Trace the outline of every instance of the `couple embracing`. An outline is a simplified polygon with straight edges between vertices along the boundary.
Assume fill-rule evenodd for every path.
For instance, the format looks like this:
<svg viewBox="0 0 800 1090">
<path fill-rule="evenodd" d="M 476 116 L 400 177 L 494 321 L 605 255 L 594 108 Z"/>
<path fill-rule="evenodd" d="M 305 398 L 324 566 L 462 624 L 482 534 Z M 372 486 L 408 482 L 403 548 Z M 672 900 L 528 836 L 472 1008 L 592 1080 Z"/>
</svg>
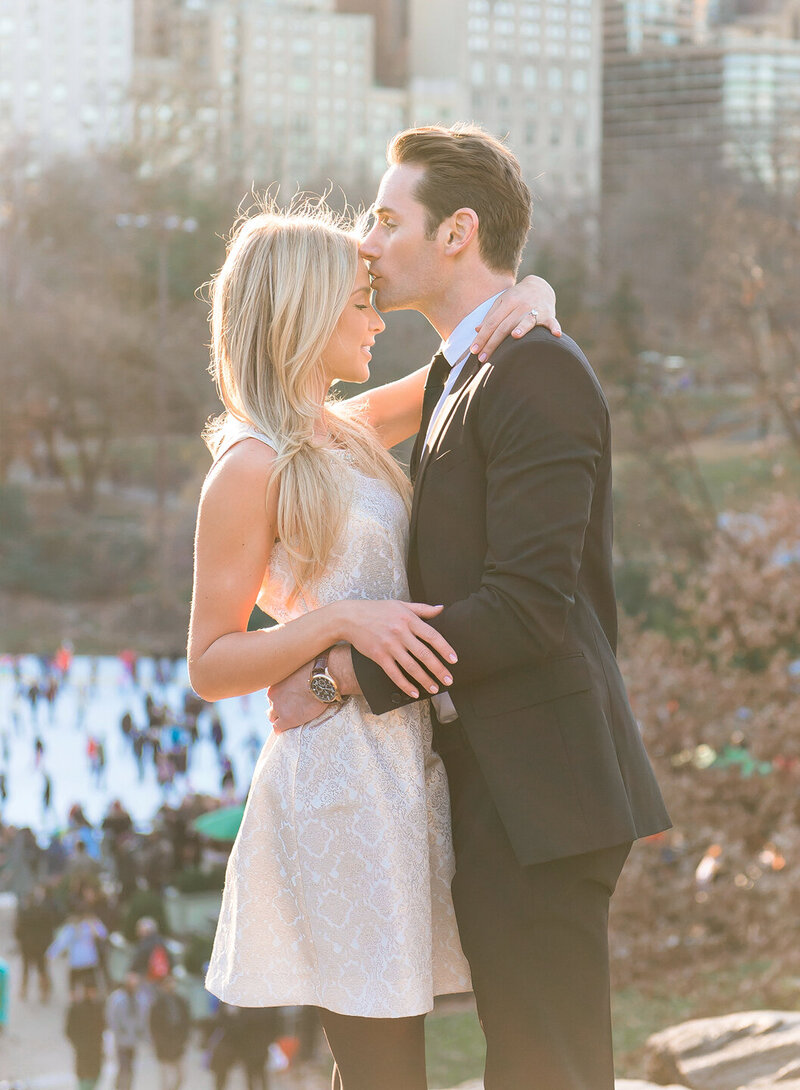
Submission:
<svg viewBox="0 0 800 1090">
<path fill-rule="evenodd" d="M 609 411 L 601 389 L 581 349 L 557 328 L 549 285 L 533 277 L 514 284 L 530 223 L 530 196 L 513 153 L 479 128 L 411 129 L 392 140 L 368 235 L 359 237 L 323 210 L 263 211 L 238 225 L 212 287 L 212 368 L 226 411 L 206 435 L 214 457 L 199 506 L 189 658 L 192 683 L 210 701 L 269 687 L 271 731 L 256 766 L 241 830 L 231 855 L 207 988 L 239 1006 L 318 1006 L 341 1090 L 425 1090 L 424 1017 L 435 995 L 473 990 L 487 1044 L 485 1090 L 610 1090 L 613 1085 L 607 939 L 608 903 L 633 840 L 666 828 L 669 822 L 615 661 L 616 615 L 613 578 Z M 367 380 L 372 343 L 385 325 L 377 310 L 416 309 L 426 316 L 443 341 L 430 365 L 350 400 L 330 400 L 331 384 Z M 415 434 L 411 488 L 387 448 Z M 265 631 L 246 630 L 254 602 L 280 623 Z"/>
</svg>

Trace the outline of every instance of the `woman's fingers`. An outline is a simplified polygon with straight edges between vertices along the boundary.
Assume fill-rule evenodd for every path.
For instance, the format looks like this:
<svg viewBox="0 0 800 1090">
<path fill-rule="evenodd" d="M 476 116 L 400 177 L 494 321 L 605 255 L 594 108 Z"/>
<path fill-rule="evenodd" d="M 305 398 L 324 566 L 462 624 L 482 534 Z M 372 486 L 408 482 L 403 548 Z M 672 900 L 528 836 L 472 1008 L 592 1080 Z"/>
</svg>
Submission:
<svg viewBox="0 0 800 1090">
<path fill-rule="evenodd" d="M 492 326 L 490 334 L 481 348 L 480 343 L 477 354 L 480 361 L 485 362 L 501 342 L 514 331 L 518 329 L 523 330 L 518 335 L 528 332 L 536 323 L 533 315 L 514 311 L 499 322 L 496 326 Z M 476 333 L 476 340 L 480 334 Z"/>
<path fill-rule="evenodd" d="M 345 634 L 352 644 L 375 661 L 396 685 L 412 699 L 419 699 L 420 692 L 432 695 L 452 683 L 451 664 L 457 663 L 457 654 L 444 637 L 422 618 L 433 618 L 441 612 L 443 605 L 394 601 L 352 603 L 351 608 L 358 622 Z"/>
<path fill-rule="evenodd" d="M 458 655 L 453 648 L 438 631 L 421 620 L 412 626 L 413 633 L 426 645 L 436 653 L 440 660 L 454 664 L 458 661 Z M 425 616 L 434 616 L 440 612 L 443 606 L 429 606 L 418 603 L 410 603 L 411 607 L 420 619 Z M 426 613 L 425 610 L 436 611 Z"/>
<path fill-rule="evenodd" d="M 444 607 L 442 604 L 434 605 L 423 603 L 409 602 L 411 603 L 403 603 L 420 617 L 431 617 L 436 615 L 441 612 Z"/>
<path fill-rule="evenodd" d="M 516 318 L 520 313 L 520 309 L 511 305 L 505 300 L 505 296 L 501 296 L 494 304 L 482 322 L 477 327 L 471 350 L 483 362 L 490 356 L 492 352 L 505 338 L 517 324 Z"/>
<path fill-rule="evenodd" d="M 400 676 L 407 675 L 412 679 L 412 687 L 419 686 L 423 693 L 430 695 L 438 693 L 442 687 L 437 679 L 426 671 L 416 657 L 404 648 L 399 648 L 394 655 L 394 660 Z M 405 691 L 409 691 L 406 686 L 401 686 Z"/>
<path fill-rule="evenodd" d="M 554 336 L 559 337 L 562 335 L 562 328 L 554 313 L 542 312 L 536 315 L 534 321 L 534 317 L 531 313 L 526 316 L 530 323 L 529 329 L 535 325 L 543 326 L 548 329 Z M 513 329 L 511 335 L 515 337 L 521 337 L 529 330 L 523 327 L 527 322 L 518 323 L 519 328 Z"/>
<path fill-rule="evenodd" d="M 524 335 L 537 325 L 545 326 L 554 336 L 561 336 L 561 327 L 555 315 L 555 293 L 547 282 L 536 276 L 528 276 L 517 285 L 507 290 L 497 299 L 476 331 L 471 350 L 483 363 L 508 335 L 518 338 Z"/>
<path fill-rule="evenodd" d="M 397 665 L 396 661 L 392 658 L 388 656 L 385 658 L 375 658 L 377 663 L 397 688 L 404 692 L 413 700 L 419 699 L 420 693 L 416 685 L 406 677 Z M 427 691 L 424 686 L 422 691 Z"/>
<path fill-rule="evenodd" d="M 453 679 L 448 666 L 430 645 L 436 636 L 445 654 L 450 646 L 422 622 L 419 622 L 422 635 L 419 637 L 409 632 L 405 638 L 387 649 L 387 655 L 427 693 L 433 694 L 452 684 Z M 401 687 L 410 695 L 410 691 L 405 685 Z"/>
</svg>

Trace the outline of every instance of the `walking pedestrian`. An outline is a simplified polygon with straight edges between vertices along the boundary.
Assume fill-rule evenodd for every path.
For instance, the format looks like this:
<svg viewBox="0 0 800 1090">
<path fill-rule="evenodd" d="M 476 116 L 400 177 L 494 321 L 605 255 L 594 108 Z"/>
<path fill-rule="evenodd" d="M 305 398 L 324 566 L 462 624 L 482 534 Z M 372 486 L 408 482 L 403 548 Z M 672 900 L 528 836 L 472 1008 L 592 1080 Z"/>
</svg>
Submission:
<svg viewBox="0 0 800 1090">
<path fill-rule="evenodd" d="M 147 996 L 142 988 L 139 975 L 130 970 L 125 976 L 123 984 L 112 992 L 107 1002 L 106 1011 L 108 1026 L 113 1036 L 117 1066 L 115 1090 L 131 1090 L 133 1079 L 137 1049 L 146 1036 L 147 1018 Z"/>
<path fill-rule="evenodd" d="M 77 992 L 68 1009 L 65 1027 L 65 1032 L 72 1044 L 75 1052 L 75 1071 L 78 1082 L 78 1090 L 94 1090 L 100 1077 L 103 1057 L 103 1034 L 105 1027 L 104 1009 L 96 985 L 92 982 L 86 982 Z"/>
<path fill-rule="evenodd" d="M 67 922 L 47 949 L 47 957 L 52 961 L 63 952 L 67 952 L 69 967 L 69 986 L 71 994 L 75 995 L 79 986 L 88 984 L 96 987 L 101 971 L 102 945 L 107 938 L 107 931 L 104 925 L 92 912 L 88 905 L 82 903 L 76 915 Z"/>
<path fill-rule="evenodd" d="M 52 942 L 57 920 L 55 908 L 48 896 L 44 886 L 37 885 L 28 898 L 18 907 L 15 924 L 15 934 L 22 958 L 22 977 L 19 997 L 26 1000 L 30 971 L 35 968 L 37 975 L 41 1003 L 48 1003 L 51 991 L 51 981 L 46 956 L 47 950 Z"/>
<path fill-rule="evenodd" d="M 278 1026 L 277 1008 L 261 1007 L 250 1008 L 244 1007 L 238 1009 L 236 1020 L 235 1041 L 237 1055 L 244 1069 L 247 1082 L 247 1090 L 268 1090 L 269 1085 L 267 1063 L 270 1045 L 277 1035 Z"/>
<path fill-rule="evenodd" d="M 149 1012 L 150 1034 L 159 1064 L 161 1077 L 161 1090 L 180 1090 L 183 1080 L 183 1062 L 191 1028 L 191 1019 L 187 1002 L 176 990 L 174 978 L 170 972 L 161 981 Z"/>
<path fill-rule="evenodd" d="M 156 921 L 151 917 L 140 917 L 136 924 L 137 943 L 133 953 L 130 969 L 152 985 L 156 984 L 172 973 L 174 961 L 164 938 L 160 933 Z"/>
<path fill-rule="evenodd" d="M 211 738 L 218 752 L 221 752 L 222 745 L 224 740 L 224 729 L 219 715 L 216 711 L 212 717 L 211 728 Z"/>
</svg>

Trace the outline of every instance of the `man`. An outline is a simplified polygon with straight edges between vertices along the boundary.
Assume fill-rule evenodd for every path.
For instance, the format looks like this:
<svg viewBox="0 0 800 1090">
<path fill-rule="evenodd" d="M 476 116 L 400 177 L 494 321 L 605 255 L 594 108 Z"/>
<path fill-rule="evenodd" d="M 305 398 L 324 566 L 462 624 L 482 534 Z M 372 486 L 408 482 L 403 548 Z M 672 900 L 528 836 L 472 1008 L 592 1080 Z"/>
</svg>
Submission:
<svg viewBox="0 0 800 1090">
<path fill-rule="evenodd" d="M 75 914 L 58 933 L 47 950 L 47 957 L 52 960 L 65 950 L 68 954 L 70 995 L 74 997 L 74 993 L 79 985 L 89 985 L 96 986 L 102 971 L 102 948 L 108 937 L 107 930 L 101 921 L 96 917 L 90 904 L 82 900 Z"/>
<path fill-rule="evenodd" d="M 159 932 L 157 921 L 150 917 L 145 916 L 136 921 L 136 931 L 137 941 L 131 959 L 130 970 L 138 975 L 145 983 L 145 991 L 153 994 L 155 984 L 171 973 L 174 966 L 174 959 L 163 936 Z"/>
<path fill-rule="evenodd" d="M 91 982 L 86 982 L 71 999 L 67 1014 L 64 1032 L 73 1046 L 75 1057 L 75 1068 L 78 1090 L 94 1090 L 100 1078 L 103 1060 L 103 1034 L 105 1026 L 104 1008 L 96 986 Z"/>
<path fill-rule="evenodd" d="M 20 995 L 22 999 L 26 999 L 29 976 L 32 967 L 37 970 L 40 998 L 42 1003 L 48 1003 L 51 991 L 51 983 L 46 952 L 53 939 L 57 920 L 57 914 L 44 886 L 37 885 L 27 900 L 18 908 L 15 924 L 15 931 L 23 961 Z"/>
<path fill-rule="evenodd" d="M 498 293 L 512 285 L 530 224 L 530 196 L 515 158 L 502 144 L 477 128 L 409 130 L 393 139 L 374 210 L 376 222 L 363 244 L 380 310 L 417 309 L 441 335 L 412 464 L 415 481 L 408 564 L 412 600 L 445 604 L 432 623 L 458 652 L 449 691 L 435 697 L 434 743 L 445 761 L 450 784 L 456 865 L 453 895 L 487 1046 L 485 1090 L 611 1090 L 613 1083 L 607 940 L 608 903 L 633 839 L 665 829 L 669 823 L 615 660 L 617 628 L 612 566 L 611 470 L 608 407 L 594 373 L 577 344 L 536 328 L 517 341 L 506 339 L 486 363 L 471 353 L 475 329 Z M 361 692 L 377 715 L 410 699 L 375 662 L 339 645 L 328 654 L 327 671 L 342 694 Z M 282 722 L 309 720 L 320 708 L 298 694 L 298 674 L 269 691 Z"/>
<path fill-rule="evenodd" d="M 107 1001 L 106 1015 L 108 1026 L 113 1035 L 117 1062 L 116 1090 L 131 1090 L 137 1049 L 145 1038 L 147 1026 L 148 999 L 140 984 L 140 979 L 138 973 L 127 971 L 122 985 L 113 991 Z"/>
<path fill-rule="evenodd" d="M 155 998 L 150 1008 L 149 1015 L 150 1034 L 159 1064 L 161 1079 L 161 1090 L 180 1090 L 183 1080 L 183 1062 L 188 1043 L 191 1026 L 191 1017 L 187 1002 L 176 990 L 174 977 L 169 973 L 161 981 Z"/>
</svg>

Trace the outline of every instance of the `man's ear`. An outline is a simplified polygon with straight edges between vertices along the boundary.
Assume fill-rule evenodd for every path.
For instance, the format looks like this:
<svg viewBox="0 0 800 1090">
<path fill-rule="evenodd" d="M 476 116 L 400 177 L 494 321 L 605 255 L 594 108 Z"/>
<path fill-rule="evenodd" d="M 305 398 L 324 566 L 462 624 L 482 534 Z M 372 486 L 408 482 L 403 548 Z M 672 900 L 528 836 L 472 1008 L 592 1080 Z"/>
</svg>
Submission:
<svg viewBox="0 0 800 1090">
<path fill-rule="evenodd" d="M 479 223 L 478 214 L 468 206 L 457 210 L 442 223 L 440 230 L 440 235 L 443 241 L 445 254 L 452 256 L 459 254 L 477 238 Z"/>
</svg>

